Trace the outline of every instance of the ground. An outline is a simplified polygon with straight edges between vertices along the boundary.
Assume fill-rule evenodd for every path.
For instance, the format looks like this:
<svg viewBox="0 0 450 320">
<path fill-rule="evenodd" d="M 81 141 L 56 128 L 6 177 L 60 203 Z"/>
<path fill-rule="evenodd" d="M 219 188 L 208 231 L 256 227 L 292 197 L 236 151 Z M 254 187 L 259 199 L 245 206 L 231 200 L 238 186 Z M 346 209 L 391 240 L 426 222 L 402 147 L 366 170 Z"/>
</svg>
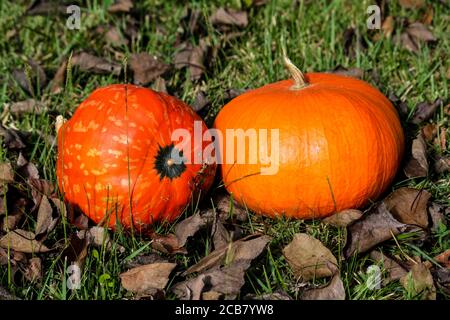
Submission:
<svg viewBox="0 0 450 320">
<path fill-rule="evenodd" d="M 369 1 L 261 1 L 260 6 L 248 1 L 194 1 L 187 3 L 176 1 L 135 1 L 131 14 L 107 12 L 112 1 L 88 1 L 81 3 L 81 29 L 70 30 L 66 25 L 68 14 L 51 12 L 38 15 L 27 14 L 27 4 L 22 1 L 2 1 L 0 7 L 0 111 L 7 104 L 32 98 L 45 102 L 47 108 L 44 112 L 12 115 L 3 124 L 32 134 L 25 150 L 27 159 L 37 165 L 41 179 L 55 181 L 56 146 L 44 136 L 53 135 L 56 115 L 70 118 L 79 103 L 96 88 L 107 84 L 132 81 L 131 72 L 99 74 L 72 68 L 66 77 L 60 92 L 52 92 L 50 83 L 42 88 L 37 83 L 29 93 L 14 80 L 14 70 L 27 70 L 30 58 L 44 68 L 48 80 L 52 78 L 64 60 L 82 50 L 124 66 L 130 64 L 127 58 L 134 53 L 146 52 L 157 57 L 170 67 L 162 75 L 168 92 L 191 104 L 197 104 L 200 91 L 208 101 L 199 113 L 209 125 L 233 92 L 257 87 L 289 77 L 282 63 L 282 46 L 301 70 L 320 72 L 333 70 L 339 67 L 363 72 L 362 78 L 377 87 L 387 96 L 396 97 L 408 107 L 402 121 L 410 142 L 420 129 L 410 122 L 420 101 L 434 102 L 438 97 L 444 101 L 428 122 L 445 127 L 448 116 L 444 111 L 449 89 L 449 8 L 445 1 L 430 1 L 421 8 L 407 8 L 396 1 L 389 1 L 389 11 L 385 8 L 382 21 L 389 15 L 396 19 L 392 35 L 384 37 L 382 30 L 367 30 Z M 281 251 L 297 232 L 305 232 L 321 241 L 337 258 L 347 299 L 415 299 L 397 280 L 378 290 L 370 290 L 366 285 L 367 269 L 372 263 L 367 253 L 345 260 L 341 257 L 345 241 L 345 228 L 338 228 L 316 221 L 308 221 L 261 218 L 249 213 L 249 221 L 239 224 L 245 234 L 261 231 L 273 237 L 267 249 L 247 271 L 240 297 L 250 294 L 260 295 L 281 290 L 298 299 L 302 286 L 295 278 Z M 12 268 L 10 264 L 0 266 L 0 284 L 18 297 L 24 299 L 120 299 L 133 296 L 121 286 L 119 274 L 127 270 L 127 263 L 138 255 L 154 252 L 147 238 L 117 232 L 112 234 L 114 245 L 124 246 L 125 251 L 89 247 L 84 265 L 80 290 L 68 290 L 66 285 L 67 267 L 61 259 L 61 250 L 41 255 L 44 273 L 40 282 L 11 278 Z M 419 256 L 424 262 L 449 248 L 449 232 L 444 225 L 439 231 L 431 233 L 425 242 L 412 240 L 406 233 L 382 244 L 383 253 L 404 258 Z M 448 173 L 436 174 L 431 170 L 427 177 L 410 179 L 400 174 L 388 192 L 406 186 L 429 191 L 433 202 L 444 207 L 449 207 L 450 182 Z M 192 68 L 175 68 L 174 62 L 179 43 L 185 41 L 195 46 L 202 40 L 207 41 L 209 49 L 204 58 L 204 70 L 199 79 L 192 80 Z M 407 50 L 408 45 L 398 39 L 409 23 L 426 20 L 431 11 L 432 20 L 429 27 L 436 40 L 416 43 L 416 49 Z M 188 255 L 179 254 L 169 258 L 185 268 L 192 265 L 211 250 L 210 237 L 206 231 L 187 244 Z M 230 26 L 228 30 L 213 26 L 208 18 L 221 7 L 248 11 L 248 26 Z M 76 228 L 66 223 L 62 223 L 48 235 L 48 243 L 64 243 Z M 97 29 L 98 25 L 119 30 L 119 36 L 128 40 L 126 44 L 110 44 Z M 449 157 L 448 142 L 444 146 L 429 143 L 430 167 L 437 155 Z M 199 10 L 201 23 L 193 33 L 186 30 L 192 10 Z M 7 148 L 0 147 L 0 161 L 15 161 L 16 154 Z M 450 298 L 448 293 L 437 288 L 438 299 Z M 32 228 L 36 221 L 31 215 L 23 224 Z M 170 226 L 163 226 L 157 231 L 163 234 L 173 231 Z M 178 277 L 172 277 L 165 291 L 170 292 L 171 285 L 179 281 Z M 356 32 L 351 39 L 347 31 L 351 26 Z M 134 31 L 130 25 L 130 14 L 136 22 Z M 326 283 L 322 280 L 312 280 L 309 285 Z M 185 216 L 191 215 L 195 209 L 186 210 Z M 155 86 L 154 80 L 146 86 Z M 168 292 L 167 298 L 176 298 Z"/>
</svg>

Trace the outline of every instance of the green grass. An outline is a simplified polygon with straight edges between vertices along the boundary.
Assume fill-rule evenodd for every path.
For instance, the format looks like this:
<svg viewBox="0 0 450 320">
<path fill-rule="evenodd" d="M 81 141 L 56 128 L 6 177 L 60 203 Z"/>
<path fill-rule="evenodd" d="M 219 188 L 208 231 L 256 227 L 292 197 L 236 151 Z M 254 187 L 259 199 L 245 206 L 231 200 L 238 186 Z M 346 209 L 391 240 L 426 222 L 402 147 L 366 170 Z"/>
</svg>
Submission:
<svg viewBox="0 0 450 320">
<path fill-rule="evenodd" d="M 254 88 L 289 77 L 281 61 L 281 47 L 285 46 L 291 59 L 303 71 L 327 71 L 339 66 L 360 68 L 366 71 L 364 79 L 376 85 L 385 94 L 392 93 L 406 100 L 411 116 L 417 103 L 426 100 L 431 101 L 439 97 L 448 99 L 449 81 L 446 76 L 449 66 L 449 10 L 435 1 L 427 1 L 433 3 L 434 15 L 432 29 L 439 42 L 431 47 L 422 45 L 418 54 L 410 53 L 389 39 L 373 42 L 366 29 L 366 8 L 374 1 L 300 1 L 296 6 L 289 1 L 270 1 L 264 6 L 250 9 L 249 23 L 240 36 L 226 42 L 200 82 L 191 83 L 188 70 L 172 70 L 165 78 L 169 92 L 189 103 L 193 103 L 197 90 L 205 91 L 212 105 L 204 119 L 210 124 L 225 102 L 225 92 L 230 89 Z M 244 6 L 246 1 L 200 1 L 183 6 L 179 1 L 141 1 L 138 5 L 142 22 L 136 41 L 127 46 L 103 49 L 105 44 L 94 32 L 96 26 L 107 23 L 116 26 L 123 32 L 127 29 L 126 16 L 109 14 L 106 10 L 109 1 L 87 1 L 82 7 L 81 30 L 67 30 L 64 16 L 24 16 L 26 5 L 15 1 L 0 1 L 0 109 L 6 103 L 27 99 L 31 96 L 12 81 L 12 70 L 26 66 L 29 58 L 39 62 L 45 69 L 51 79 L 63 58 L 78 50 L 86 50 L 114 61 L 118 52 L 121 57 L 137 52 L 146 52 L 157 55 L 169 64 L 173 61 L 175 44 L 180 32 L 180 22 L 187 7 L 200 9 L 205 17 L 209 17 L 215 8 L 225 4 L 237 8 Z M 262 231 L 274 237 L 267 252 L 259 257 L 248 272 L 242 296 L 247 293 L 263 294 L 283 289 L 296 298 L 300 288 L 280 251 L 297 232 L 306 232 L 322 241 L 338 259 L 348 299 L 412 299 L 397 281 L 379 290 L 366 290 L 366 268 L 373 263 L 363 255 L 345 262 L 340 259 L 346 231 L 316 222 L 274 220 L 252 216 L 250 221 L 240 226 L 247 232 Z M 18 296 L 25 299 L 120 299 L 131 296 L 120 285 L 119 274 L 126 270 L 126 263 L 137 254 L 152 252 L 147 240 L 135 235 L 131 238 L 118 231 L 112 235 L 114 243 L 125 247 L 125 252 L 90 247 L 83 270 L 81 290 L 69 291 L 66 286 L 67 268 L 59 253 L 44 254 L 44 277 L 42 283 L 14 282 L 9 277 L 5 266 L 0 267 L 0 284 L 8 288 Z M 33 144 L 27 148 L 27 159 L 37 164 L 42 178 L 54 181 L 56 149 L 35 132 L 37 128 L 44 134 L 53 134 L 55 117 L 60 114 L 69 119 L 78 104 L 97 87 L 125 81 L 124 76 L 98 75 L 89 74 L 73 69 L 64 91 L 55 95 L 49 94 L 49 87 L 34 92 L 35 98 L 48 100 L 49 109 L 43 114 L 32 114 L 11 118 L 9 122 L 22 130 L 31 132 Z M 449 230 L 443 228 L 432 235 L 432 241 L 421 249 L 404 236 L 397 239 L 399 246 L 392 240 L 383 245 L 384 251 L 393 254 L 419 255 L 424 261 L 449 248 Z M 425 188 L 431 192 L 435 202 L 448 206 L 450 190 L 449 174 L 441 178 L 397 180 L 392 189 L 404 186 Z M 200 233 L 193 242 L 188 243 L 189 255 L 174 258 L 182 268 L 190 266 L 210 251 L 211 245 L 208 233 Z M 368 49 L 363 52 L 357 51 L 352 59 L 344 54 L 343 33 L 351 25 L 355 26 L 368 42 Z M 389 12 L 398 19 L 420 20 L 424 10 L 406 10 L 393 1 Z M 74 228 L 67 225 L 67 233 L 62 226 L 51 233 L 48 242 L 59 241 Z M 218 44 L 223 35 L 208 24 L 204 35 L 210 38 L 211 43 Z M 11 153 L 0 147 L 0 159 L 14 159 Z M 444 120 L 443 110 L 438 110 L 433 120 L 438 123 Z M 8 39 L 4 35 L 16 27 L 18 35 Z M 192 35 L 188 41 L 199 43 L 199 35 Z M 168 232 L 171 228 L 163 225 L 158 231 Z M 372 75 L 378 73 L 379 81 L 375 83 Z M 438 291 L 439 298 L 450 298 Z M 411 137 L 417 128 L 408 132 Z M 187 210 L 186 215 L 192 214 L 193 210 Z M 324 283 L 317 279 L 316 284 Z"/>
</svg>

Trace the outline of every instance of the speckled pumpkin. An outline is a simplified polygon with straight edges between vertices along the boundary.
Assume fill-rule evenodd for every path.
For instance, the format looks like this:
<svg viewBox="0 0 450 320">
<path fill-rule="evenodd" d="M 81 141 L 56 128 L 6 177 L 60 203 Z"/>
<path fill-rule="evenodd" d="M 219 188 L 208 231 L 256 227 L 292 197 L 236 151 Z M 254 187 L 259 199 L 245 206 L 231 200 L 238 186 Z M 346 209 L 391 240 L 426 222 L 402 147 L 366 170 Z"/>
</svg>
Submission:
<svg viewBox="0 0 450 320">
<path fill-rule="evenodd" d="M 194 164 L 175 162 L 171 158 L 172 152 L 176 145 L 170 138 L 174 129 L 183 128 L 193 134 L 194 121 L 201 121 L 202 132 L 206 131 L 207 127 L 188 105 L 177 99 L 166 94 L 131 85 L 111 85 L 94 91 L 76 110 L 72 118 L 61 126 L 58 132 L 58 149 L 57 174 L 59 186 L 68 202 L 77 207 L 96 223 L 103 222 L 113 228 L 119 222 L 126 228 L 146 229 L 155 222 L 164 220 L 171 221 L 180 215 L 183 210 L 190 202 L 193 195 L 206 192 L 213 182 L 216 165 L 204 163 Z M 205 147 L 207 143 L 192 144 L 192 156 Z"/>
<path fill-rule="evenodd" d="M 224 106 L 215 120 L 215 127 L 223 132 L 228 129 L 279 129 L 279 171 L 273 175 L 261 175 L 261 169 L 268 166 L 259 160 L 254 164 L 239 164 L 236 160 L 222 164 L 221 169 L 223 181 L 227 190 L 234 195 L 235 199 L 255 212 L 270 216 L 283 215 L 302 219 L 326 217 L 337 211 L 349 208 L 358 208 L 377 198 L 391 183 L 399 166 L 404 148 L 404 136 L 398 116 L 390 101 L 374 87 L 363 81 L 348 77 L 323 73 L 310 73 L 303 75 L 286 57 L 286 64 L 294 79 L 281 81 L 244 93 Z M 223 149 L 224 160 L 227 156 L 227 137 L 224 133 L 220 144 Z M 246 148 L 246 160 L 250 157 L 247 143 Z M 272 151 L 269 138 L 268 155 Z"/>
</svg>

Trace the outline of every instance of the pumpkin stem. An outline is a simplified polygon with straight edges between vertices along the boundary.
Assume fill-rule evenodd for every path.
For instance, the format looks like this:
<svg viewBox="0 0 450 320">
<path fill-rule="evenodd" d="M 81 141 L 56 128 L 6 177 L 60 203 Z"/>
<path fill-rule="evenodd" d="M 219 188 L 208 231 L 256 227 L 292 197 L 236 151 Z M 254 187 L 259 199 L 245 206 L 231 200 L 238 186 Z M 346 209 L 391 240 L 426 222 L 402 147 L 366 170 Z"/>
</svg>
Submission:
<svg viewBox="0 0 450 320">
<path fill-rule="evenodd" d="M 303 88 L 307 86 L 308 84 L 305 79 L 304 75 L 292 62 L 286 55 L 283 55 L 284 63 L 286 67 L 290 73 L 294 81 L 294 85 L 290 88 L 293 90 L 298 90 Z"/>
</svg>

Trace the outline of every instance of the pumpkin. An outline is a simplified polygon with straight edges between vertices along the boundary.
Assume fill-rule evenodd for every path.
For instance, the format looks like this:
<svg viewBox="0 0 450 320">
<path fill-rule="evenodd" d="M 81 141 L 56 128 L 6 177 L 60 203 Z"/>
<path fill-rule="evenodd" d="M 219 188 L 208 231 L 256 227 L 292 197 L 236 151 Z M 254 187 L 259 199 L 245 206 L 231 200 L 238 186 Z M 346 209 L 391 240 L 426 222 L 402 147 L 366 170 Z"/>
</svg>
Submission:
<svg viewBox="0 0 450 320">
<path fill-rule="evenodd" d="M 126 228 L 134 228 L 141 231 L 157 221 L 171 221 L 178 217 L 190 202 L 192 197 L 206 192 L 213 182 L 216 166 L 214 162 L 186 163 L 187 154 L 177 148 L 179 141 L 172 141 L 172 133 L 177 129 L 182 129 L 192 135 L 196 121 L 202 133 L 207 131 L 207 127 L 188 105 L 169 95 L 133 85 L 111 85 L 96 90 L 78 106 L 72 118 L 61 126 L 58 131 L 58 147 L 57 176 L 60 189 L 69 203 L 80 210 L 96 223 L 103 223 L 113 228 L 119 223 Z M 187 141 L 192 156 L 205 148 L 206 142 L 194 143 Z M 174 161 L 174 155 L 178 155 L 180 161 Z"/>
<path fill-rule="evenodd" d="M 284 215 L 290 217 L 305 219 L 325 217 L 344 209 L 361 207 L 380 196 L 392 182 L 400 163 L 404 149 L 404 136 L 397 113 L 390 101 L 374 87 L 363 81 L 349 77 L 325 73 L 310 73 L 304 74 L 285 56 L 285 63 L 294 79 L 276 82 L 242 94 L 225 105 L 216 118 L 214 126 L 221 133 L 218 142 L 222 155 L 221 162 L 221 172 L 224 185 L 239 203 L 246 206 L 255 212 L 270 216 Z M 252 149 L 249 130 L 256 131 L 257 146 Z M 239 129 L 247 134 L 240 143 L 236 133 Z M 243 140 L 245 144 L 239 160 L 238 148 L 242 147 Z M 274 134 L 276 139 L 270 139 L 270 132 Z M 257 157 L 256 161 L 250 161 L 252 156 Z M 224 134 L 230 129 L 233 134 Z"/>
</svg>

